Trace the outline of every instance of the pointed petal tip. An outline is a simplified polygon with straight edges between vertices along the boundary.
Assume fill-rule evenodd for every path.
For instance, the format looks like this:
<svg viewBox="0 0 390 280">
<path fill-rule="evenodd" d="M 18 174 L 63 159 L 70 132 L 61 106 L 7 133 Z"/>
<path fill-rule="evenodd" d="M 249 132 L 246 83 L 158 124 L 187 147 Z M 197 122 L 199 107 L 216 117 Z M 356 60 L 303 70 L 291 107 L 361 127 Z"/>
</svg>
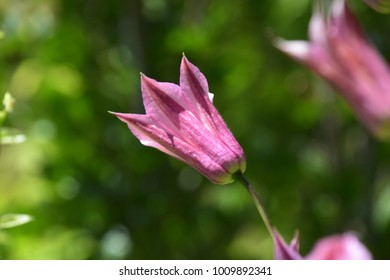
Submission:
<svg viewBox="0 0 390 280">
<path fill-rule="evenodd" d="M 156 84 L 159 82 L 149 77 L 142 73 L 141 74 L 141 85 L 147 85 Z"/>
<path fill-rule="evenodd" d="M 185 73 L 185 72 L 192 73 L 199 79 L 205 80 L 205 77 L 201 77 L 199 76 L 204 76 L 199 69 L 199 68 L 192 63 L 186 58 L 188 57 L 183 56 L 181 63 L 180 70 L 181 75 Z"/>
<path fill-rule="evenodd" d="M 118 117 L 123 114 L 125 113 L 120 113 L 111 111 L 107 111 L 108 113 L 113 115 L 117 117 Z"/>
<path fill-rule="evenodd" d="M 115 116 L 121 120 L 121 121 L 125 121 L 130 114 L 126 113 L 122 113 L 109 111 L 107 112 Z"/>
<path fill-rule="evenodd" d="M 158 81 L 152 78 L 151 78 L 143 73 L 141 71 L 140 74 L 141 80 L 151 81 L 154 82 L 158 82 Z"/>
<path fill-rule="evenodd" d="M 189 68 L 192 64 L 191 63 L 185 55 L 184 51 L 182 54 L 181 67 L 179 68 L 183 69 L 183 67 Z"/>
<path fill-rule="evenodd" d="M 151 79 L 149 77 L 144 74 L 145 73 L 140 72 L 140 76 L 141 80 L 146 79 Z"/>
<path fill-rule="evenodd" d="M 182 66 L 185 64 L 188 64 L 189 62 L 187 58 L 184 53 L 183 51 L 183 54 L 181 62 Z"/>
<path fill-rule="evenodd" d="M 188 60 L 186 56 L 183 55 L 181 62 L 180 68 L 180 72 L 182 76 L 184 73 L 190 71 L 188 72 L 193 72 L 193 69 L 197 66 L 195 66 Z"/>
<path fill-rule="evenodd" d="M 196 66 L 192 64 L 184 54 L 183 52 L 182 62 L 181 60 L 181 66 L 184 67 L 182 66 L 189 68 L 196 67 Z"/>
</svg>

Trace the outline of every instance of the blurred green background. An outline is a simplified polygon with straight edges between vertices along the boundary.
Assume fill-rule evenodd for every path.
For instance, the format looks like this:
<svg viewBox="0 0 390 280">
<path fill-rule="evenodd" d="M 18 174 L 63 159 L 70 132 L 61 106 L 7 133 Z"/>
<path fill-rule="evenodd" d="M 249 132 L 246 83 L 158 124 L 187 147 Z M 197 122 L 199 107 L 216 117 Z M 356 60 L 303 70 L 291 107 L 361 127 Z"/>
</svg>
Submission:
<svg viewBox="0 0 390 280">
<path fill-rule="evenodd" d="M 390 145 L 372 140 L 339 96 L 324 82 L 274 48 L 271 42 L 274 35 L 289 39 L 306 39 L 312 4 L 310 0 L 246 0 L 236 1 L 214 0 L 0 0 L 0 95 L 9 90 L 16 100 L 14 112 L 8 116 L 4 125 L 22 130 L 28 139 L 20 145 L 2 145 L 0 156 L 0 213 L 25 213 L 34 217 L 34 221 L 18 227 L 0 230 L 0 259 L 269 259 L 273 257 L 273 245 L 245 188 L 235 183 L 224 186 L 213 185 L 192 169 L 154 149 L 142 146 L 124 124 L 106 111 L 143 113 L 139 77 L 139 71 L 160 81 L 178 82 L 182 51 L 207 76 L 216 106 L 247 154 L 248 165 L 246 176 L 260 193 L 272 220 L 286 240 L 290 240 L 296 228 L 300 231 L 301 251 L 305 255 L 319 238 L 332 234 L 355 231 L 377 259 L 390 258 Z M 370 38 L 390 62 L 389 16 L 377 14 L 359 0 L 349 1 Z"/>
</svg>

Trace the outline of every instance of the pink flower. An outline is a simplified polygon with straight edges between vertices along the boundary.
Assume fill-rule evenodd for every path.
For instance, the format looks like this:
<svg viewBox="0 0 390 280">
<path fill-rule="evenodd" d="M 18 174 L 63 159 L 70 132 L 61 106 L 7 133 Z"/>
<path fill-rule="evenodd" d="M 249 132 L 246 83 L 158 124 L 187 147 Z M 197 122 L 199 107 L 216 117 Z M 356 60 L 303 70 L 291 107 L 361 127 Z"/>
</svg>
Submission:
<svg viewBox="0 0 390 280">
<path fill-rule="evenodd" d="M 287 245 L 281 236 L 275 231 L 274 235 L 275 255 L 275 259 L 282 260 L 300 260 L 304 259 L 309 260 L 368 260 L 372 259 L 371 253 L 367 249 L 358 239 L 353 233 L 347 233 L 329 236 L 319 240 L 314 246 L 310 253 L 303 258 L 298 252 L 298 236 L 293 237 L 291 244 Z"/>
<path fill-rule="evenodd" d="M 217 184 L 226 184 L 233 181 L 233 175 L 238 172 L 245 172 L 246 162 L 244 152 L 230 131 L 212 103 L 213 95 L 209 92 L 206 77 L 183 56 L 180 72 L 180 86 L 170 83 L 158 82 L 141 74 L 141 81 L 142 95 L 146 114 L 136 114 L 114 113 L 119 119 L 126 123 L 131 131 L 144 145 L 156 148 L 163 152 L 180 160 L 196 169 L 211 181 Z"/>
<path fill-rule="evenodd" d="M 330 14 L 326 18 L 317 8 L 312 17 L 309 29 L 310 41 L 287 41 L 282 39 L 276 40 L 276 46 L 281 50 L 299 62 L 307 66 L 338 89 L 343 97 L 355 111 L 362 122 L 379 138 L 390 138 L 390 71 L 387 64 L 376 50 L 368 41 L 361 29 L 355 17 L 349 9 L 345 0 L 334 0 Z"/>
</svg>

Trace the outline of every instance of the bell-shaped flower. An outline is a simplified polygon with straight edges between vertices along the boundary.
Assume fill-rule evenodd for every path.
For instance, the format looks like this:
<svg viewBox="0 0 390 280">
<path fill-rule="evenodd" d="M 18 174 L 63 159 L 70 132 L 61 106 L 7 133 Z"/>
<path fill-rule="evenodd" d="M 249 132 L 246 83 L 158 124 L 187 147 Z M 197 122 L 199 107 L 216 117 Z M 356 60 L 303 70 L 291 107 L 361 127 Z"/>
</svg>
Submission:
<svg viewBox="0 0 390 280">
<path fill-rule="evenodd" d="M 328 236 L 317 241 L 312 250 L 304 257 L 301 256 L 298 251 L 298 236 L 295 236 L 290 244 L 286 244 L 282 237 L 281 237 L 276 230 L 274 234 L 275 259 L 280 260 L 353 260 L 368 260 L 372 259 L 372 255 L 364 245 L 358 239 L 355 234 L 348 232 L 343 234 Z"/>
<path fill-rule="evenodd" d="M 288 41 L 281 39 L 276 40 L 275 44 L 282 51 L 294 59 L 310 68 L 320 76 L 324 78 L 340 91 L 340 93 L 353 109 L 367 128 L 380 138 L 390 138 L 390 71 L 388 66 L 376 49 L 371 45 L 363 33 L 355 17 L 349 9 L 345 0 L 334 0 L 327 18 L 317 6 L 310 22 L 309 31 L 310 41 Z"/>
<path fill-rule="evenodd" d="M 119 119 L 126 123 L 131 131 L 144 145 L 154 147 L 167 154 L 180 160 L 196 169 L 214 183 L 219 184 L 226 184 L 233 181 L 233 175 L 238 172 L 244 172 L 246 167 L 245 154 L 212 103 L 213 95 L 209 92 L 207 80 L 197 67 L 190 63 L 187 58 L 183 56 L 180 72 L 180 86 L 171 83 L 159 82 L 141 74 L 141 90 L 146 114 L 114 113 Z"/>
</svg>

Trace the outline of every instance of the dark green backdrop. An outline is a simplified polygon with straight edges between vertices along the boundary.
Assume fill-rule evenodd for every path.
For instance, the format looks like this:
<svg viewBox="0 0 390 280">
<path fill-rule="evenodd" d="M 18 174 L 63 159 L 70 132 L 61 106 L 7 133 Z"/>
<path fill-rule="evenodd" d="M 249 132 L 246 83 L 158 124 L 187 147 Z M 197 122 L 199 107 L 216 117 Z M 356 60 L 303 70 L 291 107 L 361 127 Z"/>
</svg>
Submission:
<svg viewBox="0 0 390 280">
<path fill-rule="evenodd" d="M 272 243 L 249 196 L 242 187 L 235 183 L 225 186 L 213 185 L 192 169 L 154 149 L 142 146 L 124 124 L 106 111 L 143 113 L 139 79 L 139 71 L 160 81 L 178 82 L 182 51 L 206 76 L 217 108 L 246 152 L 248 165 L 246 175 L 262 196 L 272 220 L 286 239 L 290 239 L 297 228 L 300 232 L 301 252 L 305 255 L 317 240 L 323 236 L 352 230 L 356 232 L 377 258 L 390 258 L 390 144 L 377 142 L 371 139 L 342 100 L 332 88 L 309 71 L 286 57 L 272 46 L 271 40 L 275 35 L 290 39 L 305 39 L 313 4 L 308 0 L 247 0 L 237 1 L 215 0 L 129 0 L 125 1 L 83 0 L 0 0 L 0 95 L 10 90 L 16 100 L 15 109 L 4 125 L 20 128 L 27 135 L 27 141 L 19 145 L 2 146 L 0 157 L 0 213 L 25 213 L 34 216 L 34 221 L 23 226 L 0 230 L 0 259 L 261 259 L 274 257 Z M 377 14 L 359 0 L 350 1 L 366 32 L 385 57 L 390 61 L 390 16 Z"/>
</svg>

